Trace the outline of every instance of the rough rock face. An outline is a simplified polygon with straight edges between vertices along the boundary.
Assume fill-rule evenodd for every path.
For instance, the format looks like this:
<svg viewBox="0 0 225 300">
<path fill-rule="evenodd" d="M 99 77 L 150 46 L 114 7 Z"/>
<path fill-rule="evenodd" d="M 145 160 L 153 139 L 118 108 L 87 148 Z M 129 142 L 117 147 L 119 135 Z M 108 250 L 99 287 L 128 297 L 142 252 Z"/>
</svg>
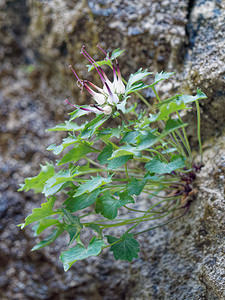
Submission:
<svg viewBox="0 0 225 300">
<path fill-rule="evenodd" d="M 225 299 L 225 248 L 224 239 L 225 223 L 224 178 L 225 174 L 224 137 L 209 140 L 210 136 L 218 136 L 224 129 L 224 113 L 225 95 L 224 91 L 225 69 L 224 33 L 225 29 L 225 1 L 213 0 L 179 1 L 175 0 L 149 1 L 104 0 L 68 1 L 50 0 L 2 0 L 0 4 L 1 42 L 0 47 L 0 128 L 0 172 L 1 176 L 0 191 L 0 213 L 1 217 L 0 230 L 0 298 L 4 300 L 46 299 L 78 299 L 207 299 Z M 125 76 L 141 67 L 145 68 L 150 66 L 150 71 L 175 70 L 177 82 L 173 81 L 165 84 L 161 90 L 167 94 L 179 88 L 179 82 L 185 77 L 186 83 L 182 85 L 182 89 L 194 92 L 198 86 L 209 96 L 208 100 L 201 104 L 203 113 L 203 134 L 205 138 L 205 166 L 200 173 L 196 182 L 198 193 L 188 212 L 183 218 L 164 228 L 153 231 L 140 237 L 142 248 L 140 258 L 131 263 L 115 262 L 110 253 L 78 263 L 69 272 L 64 273 L 57 257 L 64 241 L 60 240 L 54 246 L 35 253 L 29 252 L 34 242 L 29 230 L 21 231 L 14 225 L 21 223 L 32 208 L 40 204 L 40 196 L 35 196 L 31 193 L 24 194 L 15 192 L 24 177 L 36 175 L 40 163 L 53 157 L 44 148 L 61 137 L 45 133 L 45 129 L 61 121 L 70 109 L 63 104 L 63 99 L 69 97 L 78 103 L 84 103 L 87 99 L 84 94 L 80 95 L 67 66 L 72 63 L 83 77 L 90 76 L 83 68 L 84 59 L 78 56 L 81 46 L 85 43 L 92 54 L 96 51 L 95 46 L 99 41 L 104 48 L 113 49 L 117 47 L 126 49 L 126 56 L 121 57 L 120 63 Z M 195 123 L 193 117 L 188 115 L 188 120 L 192 125 L 189 135 L 194 138 Z M 146 95 L 151 102 L 152 93 Z"/>
</svg>

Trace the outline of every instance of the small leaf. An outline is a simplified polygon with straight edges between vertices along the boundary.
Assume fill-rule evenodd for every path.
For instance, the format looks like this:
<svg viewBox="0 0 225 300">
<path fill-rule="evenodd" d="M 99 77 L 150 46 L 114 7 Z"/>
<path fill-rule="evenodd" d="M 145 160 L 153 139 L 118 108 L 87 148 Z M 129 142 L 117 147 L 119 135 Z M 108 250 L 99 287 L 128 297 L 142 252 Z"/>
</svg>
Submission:
<svg viewBox="0 0 225 300">
<path fill-rule="evenodd" d="M 59 227 L 53 231 L 45 240 L 43 240 L 34 246 L 31 250 L 32 251 L 34 251 L 42 248 L 54 242 L 57 238 L 59 236 L 63 233 L 64 229 L 61 227 Z"/>
<path fill-rule="evenodd" d="M 103 114 L 99 115 L 91 121 L 85 125 L 85 126 L 82 132 L 81 133 L 81 138 L 86 139 L 90 138 L 96 131 L 109 117 L 110 116 L 104 117 L 106 116 L 102 115 Z"/>
<path fill-rule="evenodd" d="M 99 176 L 95 177 L 94 177 L 90 180 L 89 180 L 83 184 L 79 186 L 79 187 L 74 195 L 74 197 L 77 197 L 83 194 L 88 193 L 89 193 L 95 190 L 103 185 L 104 185 L 111 182 L 111 176 L 110 176 L 106 178 Z"/>
<path fill-rule="evenodd" d="M 149 171 L 154 174 L 164 174 L 168 173 L 170 174 L 171 172 L 181 168 L 185 167 L 185 162 L 184 158 L 180 156 L 176 156 L 172 161 L 168 163 L 162 162 L 159 158 L 155 157 L 148 163 L 145 166 L 145 168 Z"/>
<path fill-rule="evenodd" d="M 71 116 L 69 121 L 71 121 L 82 116 L 89 114 L 89 111 L 87 111 L 83 110 L 79 108 L 77 109 L 76 109 L 72 112 L 68 114 Z M 79 107 L 83 108 L 87 108 L 90 106 L 86 105 L 84 105 Z"/>
<path fill-rule="evenodd" d="M 110 191 L 105 191 L 100 198 L 97 199 L 96 206 L 96 212 L 99 213 L 100 213 L 105 217 L 111 220 L 116 218 L 115 217 L 117 216 L 118 210 L 121 207 L 129 203 L 134 203 L 134 201 L 132 197 L 127 194 L 127 192 L 124 192 L 119 194 L 119 198 L 117 198 L 112 195 L 111 195 Z"/>
<path fill-rule="evenodd" d="M 129 195 L 140 195 L 140 194 L 142 191 L 147 181 L 146 179 L 140 180 L 135 179 L 137 178 L 132 178 L 130 182 L 129 182 L 127 186 L 127 190 Z"/>
<path fill-rule="evenodd" d="M 62 170 L 57 173 L 46 181 L 43 191 L 46 197 L 53 195 L 58 192 L 65 183 L 72 182 L 73 180 L 73 178 L 76 173 L 73 173 L 73 175 L 69 169 L 67 170 Z"/>
<path fill-rule="evenodd" d="M 108 158 L 110 158 L 112 154 L 113 148 L 111 144 L 110 144 L 106 146 L 99 155 L 97 159 L 98 159 L 101 164 L 106 164 L 108 162 Z"/>
<path fill-rule="evenodd" d="M 93 204 L 96 200 L 101 190 L 97 189 L 90 193 L 91 194 L 87 193 L 83 194 L 77 197 L 73 197 L 73 196 L 67 199 L 64 203 L 64 204 L 69 211 L 71 212 L 75 212 L 79 210 L 83 209 Z"/>
<path fill-rule="evenodd" d="M 83 128 L 85 124 L 84 123 L 80 125 L 77 124 L 73 122 L 68 121 L 64 121 L 66 122 L 64 123 L 59 124 L 52 128 L 47 129 L 47 131 L 79 131 Z"/>
<path fill-rule="evenodd" d="M 93 237 L 89 244 L 87 248 L 80 244 L 78 244 L 74 247 L 62 252 L 60 256 L 60 260 L 62 261 L 64 268 L 65 271 L 68 271 L 71 266 L 77 261 L 80 260 L 85 259 L 91 256 L 97 256 L 101 251 L 103 246 L 105 245 L 103 240 Z"/>
<path fill-rule="evenodd" d="M 133 158 L 133 155 L 127 155 L 123 156 L 117 157 L 109 161 L 107 168 L 109 170 L 114 170 L 122 166 L 123 165 L 129 160 Z"/>
<path fill-rule="evenodd" d="M 110 60 L 100 60 L 102 61 L 97 61 L 95 64 L 95 66 L 98 66 L 96 67 L 100 66 L 107 65 L 111 67 L 112 69 L 112 64 Z M 94 68 L 94 66 L 92 65 L 86 65 L 88 68 L 88 72 L 92 71 Z"/>
<path fill-rule="evenodd" d="M 159 110 L 158 114 L 155 115 L 150 118 L 151 121 L 163 120 L 167 119 L 169 115 L 175 112 L 181 110 L 187 109 L 191 108 L 186 105 L 189 104 L 195 101 L 205 99 L 207 98 L 205 94 L 199 90 L 197 90 L 197 94 L 195 96 L 187 95 L 177 95 L 161 102 L 158 106 L 159 106 Z"/>
<path fill-rule="evenodd" d="M 170 79 L 169 78 L 176 73 L 172 72 L 165 72 L 161 71 L 163 72 L 158 73 L 155 75 L 155 79 L 153 84 L 151 84 L 152 86 L 156 84 L 162 80 Z"/>
<path fill-rule="evenodd" d="M 97 152 L 92 147 L 85 143 L 80 143 L 78 144 L 66 154 L 65 155 L 59 162 L 58 165 L 62 165 L 72 161 L 75 162 L 76 162 L 82 158 L 87 154 L 91 152 Z"/>
<path fill-rule="evenodd" d="M 146 87 L 148 87 L 140 80 L 142 80 L 146 77 L 152 74 L 152 73 L 147 71 L 147 69 L 143 71 L 141 67 L 136 73 L 130 75 L 128 82 L 127 82 L 125 94 L 127 95 L 135 91 L 140 90 Z"/>
<path fill-rule="evenodd" d="M 31 189 L 32 189 L 36 192 L 34 193 L 39 193 L 43 190 L 45 183 L 49 178 L 53 176 L 55 172 L 54 168 L 55 167 L 51 164 L 48 163 L 44 166 L 41 165 L 41 170 L 39 174 L 37 176 L 28 178 L 25 179 L 25 184 L 20 185 L 20 189 L 17 191 L 27 191 Z"/>
<path fill-rule="evenodd" d="M 110 250 L 112 251 L 115 258 L 115 259 L 119 259 L 128 261 L 132 261 L 134 257 L 135 258 L 138 258 L 138 253 L 140 250 L 138 241 L 135 239 L 134 238 L 132 234 L 125 233 L 120 239 L 119 239 L 112 236 L 107 236 L 107 239 L 110 244 L 115 242 L 118 241 L 117 243 L 111 246 Z"/>
<path fill-rule="evenodd" d="M 50 227 L 51 226 L 55 225 L 59 225 L 60 227 L 61 223 L 56 219 L 52 219 L 48 217 L 41 219 L 38 223 L 36 227 L 35 225 L 35 235 L 38 235 L 46 229 Z"/>
<path fill-rule="evenodd" d="M 110 192 L 111 191 L 105 191 L 102 196 L 99 198 L 98 199 L 96 203 L 96 213 L 100 213 L 105 217 L 109 219 L 114 219 L 117 215 L 118 208 L 120 207 L 119 204 L 119 200 L 112 196 Z"/>
<path fill-rule="evenodd" d="M 41 208 L 35 208 L 32 210 L 32 214 L 27 217 L 26 216 L 25 223 L 20 225 L 22 229 L 26 226 L 32 223 L 40 220 L 49 216 L 56 214 L 56 213 L 57 212 L 53 211 L 54 201 L 55 203 L 55 198 L 53 197 L 52 196 L 49 200 L 41 205 Z"/>
<path fill-rule="evenodd" d="M 74 136 L 70 136 L 68 137 L 64 139 L 63 138 L 63 143 L 57 146 L 58 145 L 52 144 L 46 149 L 49 151 L 53 151 L 54 154 L 57 155 L 61 153 L 65 148 L 77 142 L 77 138 L 73 137 Z"/>
<path fill-rule="evenodd" d="M 128 194 L 128 191 L 124 191 L 124 192 L 119 193 L 120 201 L 120 205 L 123 206 L 130 203 L 135 203 L 135 202 L 132 196 Z"/>
<path fill-rule="evenodd" d="M 120 50 L 122 49 L 118 48 L 114 50 L 111 55 L 110 59 L 113 60 L 120 56 L 125 50 Z"/>
</svg>

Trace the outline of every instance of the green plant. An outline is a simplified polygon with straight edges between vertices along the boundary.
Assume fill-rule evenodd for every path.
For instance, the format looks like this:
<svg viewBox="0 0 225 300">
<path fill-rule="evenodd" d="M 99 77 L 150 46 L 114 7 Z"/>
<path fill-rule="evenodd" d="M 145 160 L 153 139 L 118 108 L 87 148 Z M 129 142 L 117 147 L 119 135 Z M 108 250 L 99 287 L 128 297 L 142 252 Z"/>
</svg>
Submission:
<svg viewBox="0 0 225 300">
<path fill-rule="evenodd" d="M 35 222 L 33 229 L 36 236 L 48 229 L 52 230 L 51 234 L 31 249 L 36 250 L 51 244 L 59 236 L 65 232 L 69 235 L 69 249 L 62 252 L 60 258 L 66 271 L 77 261 L 98 254 L 104 249 L 109 247 L 116 259 L 121 259 L 130 261 L 138 256 L 139 244 L 136 238 L 139 234 L 166 224 L 177 218 L 173 212 L 183 210 L 182 215 L 186 212 L 187 206 L 184 202 L 184 198 L 188 196 L 192 190 L 192 183 L 202 163 L 194 164 L 192 152 L 185 129 L 188 124 L 182 121 L 180 111 L 192 108 L 191 103 L 195 101 L 197 109 L 199 146 L 202 160 L 202 152 L 200 134 L 200 117 L 198 101 L 206 98 L 205 94 L 198 89 L 195 96 L 179 94 L 165 100 L 161 100 L 156 90 L 156 86 L 160 81 L 169 79 L 174 73 L 159 72 L 153 77 L 151 73 L 146 70 L 139 69 L 136 73 L 131 74 L 127 82 L 122 77 L 118 65 L 117 58 L 124 52 L 119 49 L 114 50 L 111 55 L 99 47 L 106 56 L 103 60 L 95 62 L 83 46 L 82 53 L 90 63 L 88 67 L 89 71 L 95 69 L 99 75 L 103 85 L 102 89 L 88 81 L 80 79 L 74 69 L 70 67 L 76 78 L 80 89 L 86 89 L 91 95 L 97 104 L 79 106 L 71 104 L 75 109 L 70 115 L 69 121 L 48 130 L 51 131 L 67 131 L 68 135 L 60 145 L 50 145 L 47 149 L 58 155 L 67 148 L 70 148 L 55 165 L 51 163 L 41 166 L 41 171 L 36 177 L 27 178 L 19 190 L 26 191 L 32 189 L 37 193 L 43 193 L 47 200 L 38 208 L 33 209 L 32 214 L 27 217 L 24 224 L 20 224 L 21 228 Z M 151 87 L 155 95 L 155 102 L 153 106 L 138 92 Z M 146 110 L 137 111 L 136 104 L 132 104 L 130 98 L 133 93 L 147 106 Z M 135 204 L 141 196 L 148 199 L 149 207 L 143 210 L 136 208 Z M 107 235 L 107 230 L 115 227 L 124 228 L 123 233 L 118 237 Z M 89 229 L 90 235 L 90 241 L 87 247 L 82 243 L 82 233 Z M 102 67 L 106 65 L 113 70 L 113 82 L 109 81 Z M 151 222 L 155 223 L 150 228 L 138 231 L 139 225 L 144 222 Z M 58 208 L 54 208 L 59 193 L 64 200 L 62 204 L 57 203 Z M 151 77 L 151 84 L 146 84 L 143 80 L 147 77 Z M 118 216 L 123 206 L 122 216 Z M 92 119 L 86 118 L 91 113 Z"/>
</svg>

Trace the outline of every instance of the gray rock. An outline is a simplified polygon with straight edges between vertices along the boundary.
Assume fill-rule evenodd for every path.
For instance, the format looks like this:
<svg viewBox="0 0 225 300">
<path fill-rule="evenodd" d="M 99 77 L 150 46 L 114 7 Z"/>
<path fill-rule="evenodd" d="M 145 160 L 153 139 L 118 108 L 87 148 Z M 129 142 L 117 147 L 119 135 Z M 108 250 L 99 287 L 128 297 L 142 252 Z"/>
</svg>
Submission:
<svg viewBox="0 0 225 300">
<path fill-rule="evenodd" d="M 40 0 L 2 0 L 0 4 L 0 24 L 2 29 L 0 35 L 0 56 L 2 63 L 0 69 L 0 151 L 0 212 L 1 216 L 0 235 L 0 252 L 1 262 L 0 285 L 0 296 L 2 300 L 14 299 L 18 300 L 35 299 L 71 299 L 75 300 L 88 299 L 116 299 L 197 299 L 220 300 L 225 299 L 225 280 L 224 235 L 225 227 L 224 180 L 225 176 L 224 137 L 218 138 L 224 128 L 224 81 L 225 77 L 224 26 L 224 1 L 188 1 L 164 0 L 160 1 L 96 0 L 80 1 Z M 98 80 L 96 75 L 89 75 L 83 68 L 86 61 L 78 54 L 82 45 L 86 44 L 91 54 L 97 53 L 94 45 L 100 42 L 105 49 L 125 48 L 127 53 L 119 61 L 125 77 L 140 67 L 148 68 L 152 71 L 176 71 L 176 80 L 163 84 L 160 88 L 163 98 L 181 89 L 193 93 L 199 86 L 208 96 L 208 100 L 201 104 L 203 122 L 202 129 L 205 140 L 205 165 L 195 183 L 198 193 L 187 214 L 181 219 L 165 227 L 145 234 L 138 238 L 142 246 L 140 258 L 130 263 L 113 260 L 112 252 L 104 252 L 102 256 L 77 263 L 65 274 L 58 259 L 59 252 L 65 246 L 65 240 L 61 239 L 51 247 L 35 252 L 29 252 L 35 242 L 30 228 L 22 232 L 17 226 L 32 209 L 40 204 L 40 197 L 29 193 L 17 193 L 18 183 L 22 182 L 24 177 L 32 176 L 37 173 L 40 163 L 53 158 L 52 154 L 45 150 L 46 146 L 60 140 L 61 135 L 45 133 L 45 129 L 55 125 L 63 120 L 66 112 L 71 110 L 62 101 L 67 97 L 77 103 L 85 103 L 91 99 L 86 94 L 81 95 L 67 66 L 72 63 L 82 77 Z M 191 125 L 189 135 L 195 145 L 195 119 L 190 115 L 186 115 Z M 150 92 L 146 95 L 149 101 L 153 101 L 153 96 Z M 184 78 L 186 83 L 179 87 Z M 144 205 L 144 199 L 140 201 L 140 205 Z M 215 134 L 217 138 L 210 140 Z M 101 57 L 100 53 L 94 57 Z"/>
</svg>

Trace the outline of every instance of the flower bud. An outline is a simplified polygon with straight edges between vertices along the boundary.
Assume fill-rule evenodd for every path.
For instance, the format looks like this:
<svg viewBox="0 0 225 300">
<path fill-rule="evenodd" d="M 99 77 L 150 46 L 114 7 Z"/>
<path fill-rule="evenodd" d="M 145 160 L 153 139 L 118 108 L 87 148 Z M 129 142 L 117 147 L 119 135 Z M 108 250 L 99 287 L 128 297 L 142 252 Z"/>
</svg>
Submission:
<svg viewBox="0 0 225 300">
<path fill-rule="evenodd" d="M 109 115 L 112 113 L 112 110 L 111 106 L 107 105 L 103 108 L 103 110 L 104 114 Z"/>
</svg>

